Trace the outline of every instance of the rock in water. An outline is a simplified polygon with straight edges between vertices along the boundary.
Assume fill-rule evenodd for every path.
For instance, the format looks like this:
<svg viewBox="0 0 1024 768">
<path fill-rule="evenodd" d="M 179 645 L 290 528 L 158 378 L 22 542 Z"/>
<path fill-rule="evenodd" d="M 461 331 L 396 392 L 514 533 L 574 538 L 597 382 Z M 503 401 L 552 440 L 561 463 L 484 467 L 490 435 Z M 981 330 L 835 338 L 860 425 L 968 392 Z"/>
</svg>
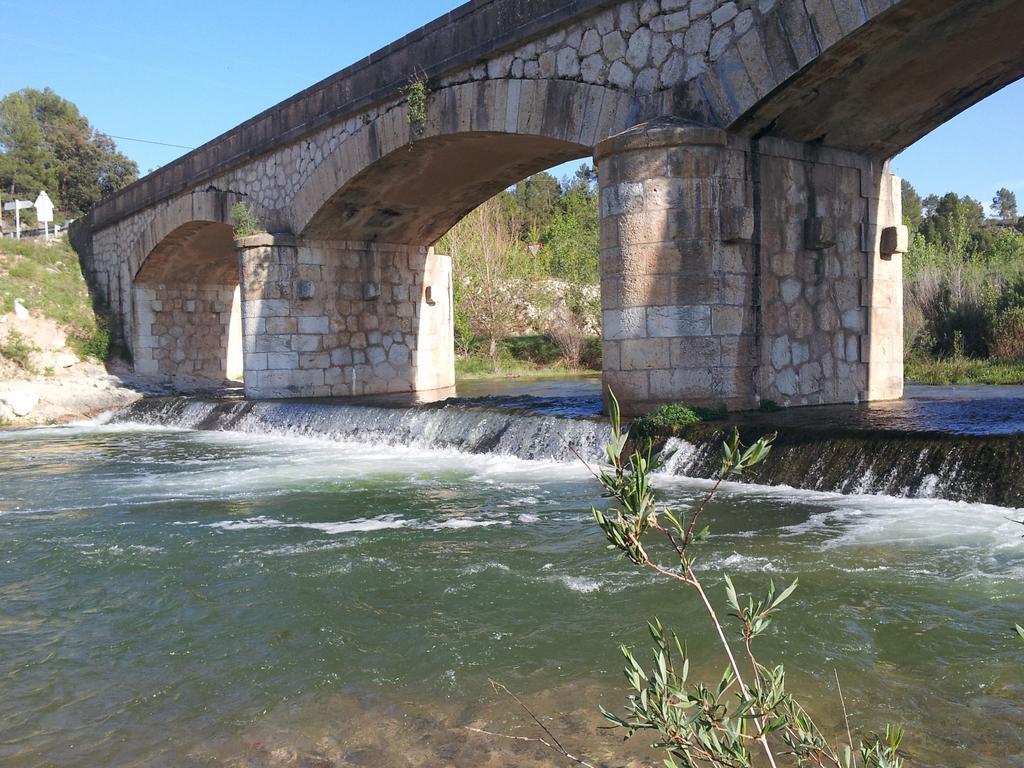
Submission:
<svg viewBox="0 0 1024 768">
<path fill-rule="evenodd" d="M 24 417 L 31 413 L 38 403 L 39 399 L 37 394 L 34 391 L 26 389 L 8 391 L 0 395 L 0 402 L 4 402 L 17 417 Z"/>
<path fill-rule="evenodd" d="M 15 316 L 19 319 L 28 319 L 30 316 L 30 314 L 26 307 L 23 305 L 20 299 L 15 299 L 14 306 L 14 310 Z"/>
</svg>

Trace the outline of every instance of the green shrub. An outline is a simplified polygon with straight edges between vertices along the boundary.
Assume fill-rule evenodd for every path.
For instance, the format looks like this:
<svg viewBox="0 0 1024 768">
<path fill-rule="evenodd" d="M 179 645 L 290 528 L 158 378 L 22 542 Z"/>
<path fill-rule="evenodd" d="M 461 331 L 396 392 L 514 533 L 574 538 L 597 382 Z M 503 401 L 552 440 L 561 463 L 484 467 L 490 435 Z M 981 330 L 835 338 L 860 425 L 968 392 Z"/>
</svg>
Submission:
<svg viewBox="0 0 1024 768">
<path fill-rule="evenodd" d="M 529 336 L 509 337 L 502 341 L 502 345 L 507 351 L 510 357 L 515 360 L 528 362 L 543 366 L 547 366 L 557 363 L 561 358 L 559 347 L 547 335 L 533 335 Z"/>
<path fill-rule="evenodd" d="M 403 90 L 402 95 L 406 102 L 407 106 L 406 120 L 416 133 L 420 133 L 424 130 L 427 119 L 427 103 L 429 92 L 425 77 L 421 76 L 414 76 Z"/>
<path fill-rule="evenodd" d="M 0 355 L 27 371 L 34 372 L 35 370 L 32 364 L 31 355 L 40 349 L 33 344 L 20 332 L 12 329 L 6 335 L 0 345 Z"/>
<path fill-rule="evenodd" d="M 597 477 L 614 507 L 591 512 L 609 543 L 631 563 L 701 597 L 706 630 L 715 638 L 725 672 L 719 681 L 693 679 L 687 645 L 655 618 L 647 624 L 654 643 L 653 663 L 646 668 L 626 645 L 620 646 L 630 691 L 623 715 L 601 709 L 606 719 L 625 731 L 626 739 L 638 733 L 654 735 L 654 748 L 664 752 L 666 766 L 717 766 L 735 768 L 763 765 L 900 768 L 903 761 L 899 752 L 903 729 L 887 725 L 884 737 L 855 743 L 848 718 L 845 744 L 826 735 L 786 687 L 784 666 L 761 663 L 755 651 L 756 641 L 772 623 L 784 601 L 796 590 L 796 580 L 780 591 L 771 580 L 762 596 L 738 594 L 729 576 L 725 576 L 725 611 L 713 604 L 694 553 L 710 532 L 699 521 L 723 480 L 753 468 L 768 455 L 773 437 L 763 437 L 749 447 L 742 446 L 737 429 L 723 445 L 723 458 L 717 481 L 698 503 L 691 503 L 687 509 L 671 509 L 658 505 L 649 478 L 665 458 L 651 455 L 650 444 L 624 457 L 627 440 L 621 432 L 618 405 L 610 392 L 611 438 L 606 448 L 607 465 Z M 546 745 L 568 757 L 557 740 Z M 698 616 L 685 616 L 688 627 L 693 627 Z"/>
<path fill-rule="evenodd" d="M 95 327 L 87 331 L 74 333 L 68 337 L 68 344 L 80 358 L 92 358 L 103 363 L 108 358 L 110 351 L 110 334 L 106 323 L 98 319 Z"/>
<path fill-rule="evenodd" d="M 238 201 L 231 207 L 231 218 L 234 223 L 234 233 L 236 238 L 241 238 L 250 236 L 267 231 L 252 207 L 247 203 L 243 201 Z"/>
<path fill-rule="evenodd" d="M 704 421 L 722 420 L 728 417 L 728 410 L 724 404 L 710 407 L 690 406 L 683 404 L 666 404 L 650 413 L 633 420 L 629 433 L 636 439 L 650 439 L 657 435 L 673 434 L 684 427 Z"/>
</svg>

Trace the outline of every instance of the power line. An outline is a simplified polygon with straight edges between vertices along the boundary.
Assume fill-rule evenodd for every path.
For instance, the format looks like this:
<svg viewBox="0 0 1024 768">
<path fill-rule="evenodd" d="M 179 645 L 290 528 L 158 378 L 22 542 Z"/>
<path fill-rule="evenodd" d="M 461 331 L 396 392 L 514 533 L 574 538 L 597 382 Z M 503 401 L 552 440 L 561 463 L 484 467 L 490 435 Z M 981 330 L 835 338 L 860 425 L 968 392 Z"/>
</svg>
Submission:
<svg viewBox="0 0 1024 768">
<path fill-rule="evenodd" d="M 196 148 L 194 147 L 174 144 L 170 143 L 126 137 L 107 134 L 111 138 L 120 140 L 124 140 L 155 145 L 192 150 Z"/>
</svg>

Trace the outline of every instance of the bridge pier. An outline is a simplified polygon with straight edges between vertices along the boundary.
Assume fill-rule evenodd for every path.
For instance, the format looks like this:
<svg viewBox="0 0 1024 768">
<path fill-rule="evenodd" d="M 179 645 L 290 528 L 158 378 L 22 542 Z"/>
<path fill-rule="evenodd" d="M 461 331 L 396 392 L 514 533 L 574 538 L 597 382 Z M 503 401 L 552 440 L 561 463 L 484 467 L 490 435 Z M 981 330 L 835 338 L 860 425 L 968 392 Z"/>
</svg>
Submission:
<svg viewBox="0 0 1024 768">
<path fill-rule="evenodd" d="M 601 195 L 601 246 L 604 383 L 615 392 L 626 413 L 644 412 L 664 402 L 724 403 L 731 408 L 752 408 L 767 400 L 786 406 L 902 397 L 901 253 L 906 247 L 906 231 L 901 222 L 899 179 L 887 173 L 884 165 L 857 154 L 777 139 L 755 140 L 709 126 L 668 118 L 645 123 L 599 143 L 595 151 Z"/>
<path fill-rule="evenodd" d="M 298 239 L 289 234 L 262 234 L 235 240 L 241 268 L 241 282 L 245 393 L 252 398 L 319 397 L 443 391 L 454 386 L 451 266 L 449 257 L 435 254 L 432 248 L 390 244 Z"/>
</svg>

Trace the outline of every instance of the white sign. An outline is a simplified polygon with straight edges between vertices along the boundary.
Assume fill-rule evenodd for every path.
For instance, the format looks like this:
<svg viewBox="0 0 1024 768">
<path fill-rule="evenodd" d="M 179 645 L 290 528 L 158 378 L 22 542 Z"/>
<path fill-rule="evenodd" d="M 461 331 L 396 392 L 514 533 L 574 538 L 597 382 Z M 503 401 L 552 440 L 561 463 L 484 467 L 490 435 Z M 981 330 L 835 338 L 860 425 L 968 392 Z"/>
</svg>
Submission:
<svg viewBox="0 0 1024 768">
<path fill-rule="evenodd" d="M 37 211 L 37 220 L 41 223 L 48 223 L 53 221 L 53 204 L 45 191 L 41 191 L 35 201 L 34 205 Z"/>
<path fill-rule="evenodd" d="M 21 210 L 33 207 L 33 203 L 29 201 L 22 201 L 16 199 L 12 202 L 7 203 L 3 206 L 5 210 L 15 210 L 15 237 L 20 239 L 21 231 L 20 210 Z"/>
</svg>

